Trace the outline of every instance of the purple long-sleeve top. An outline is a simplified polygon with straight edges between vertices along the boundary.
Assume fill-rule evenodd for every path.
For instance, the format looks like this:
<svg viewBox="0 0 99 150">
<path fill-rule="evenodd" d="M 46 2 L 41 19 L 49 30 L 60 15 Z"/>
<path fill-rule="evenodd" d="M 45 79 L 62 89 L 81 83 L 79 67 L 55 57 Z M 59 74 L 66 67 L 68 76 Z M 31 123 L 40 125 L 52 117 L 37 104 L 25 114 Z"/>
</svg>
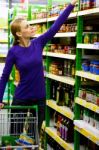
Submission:
<svg viewBox="0 0 99 150">
<path fill-rule="evenodd" d="M 31 39 L 31 43 L 29 47 L 22 47 L 18 45 L 13 46 L 8 52 L 5 65 L 2 76 L 0 80 L 0 102 L 2 102 L 4 92 L 6 84 L 9 78 L 13 65 L 15 65 L 19 71 L 20 75 L 20 81 L 17 87 L 16 88 L 14 96 L 15 99 L 18 100 L 22 101 L 24 103 L 25 100 L 41 99 L 45 98 L 46 94 L 45 89 L 45 83 L 44 78 L 43 67 L 42 58 L 43 60 L 42 53 L 43 49 L 47 42 L 53 38 L 53 37 L 58 31 L 62 25 L 66 20 L 70 13 L 74 7 L 73 5 L 69 4 L 67 7 L 48 30 L 48 31 L 43 34 L 40 36 L 32 40 Z"/>
</svg>

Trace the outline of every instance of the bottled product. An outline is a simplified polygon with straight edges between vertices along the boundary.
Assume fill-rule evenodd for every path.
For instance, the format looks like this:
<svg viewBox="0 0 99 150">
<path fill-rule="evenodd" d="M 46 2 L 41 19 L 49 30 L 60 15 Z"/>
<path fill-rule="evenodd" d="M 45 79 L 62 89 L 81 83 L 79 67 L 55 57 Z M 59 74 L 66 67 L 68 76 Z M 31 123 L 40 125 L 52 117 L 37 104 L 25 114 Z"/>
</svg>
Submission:
<svg viewBox="0 0 99 150">
<path fill-rule="evenodd" d="M 65 141 L 70 143 L 73 142 L 73 133 L 74 135 L 73 131 L 74 133 L 73 126 L 73 122 L 65 117 L 64 117 L 60 115 L 58 115 L 57 121 L 56 125 L 57 124 L 56 126 L 57 130 L 57 135 L 63 139 Z"/>
<path fill-rule="evenodd" d="M 62 116 L 60 115 L 58 115 L 56 127 L 57 127 L 57 134 L 60 138 L 61 135 L 60 130 L 62 123 L 61 124 L 62 120 Z"/>
<path fill-rule="evenodd" d="M 74 88 L 72 87 L 69 94 L 70 105 L 69 106 L 72 111 L 74 110 Z"/>
<path fill-rule="evenodd" d="M 69 89 L 67 84 L 65 87 L 64 85 L 64 101 L 66 106 L 69 107 L 70 100 L 69 99 Z"/>
<path fill-rule="evenodd" d="M 74 77 L 75 77 L 75 65 L 76 64 L 72 63 L 71 76 Z"/>
<path fill-rule="evenodd" d="M 68 60 L 65 60 L 64 63 L 64 76 L 67 76 L 68 72 Z"/>
<path fill-rule="evenodd" d="M 57 87 L 56 98 L 56 104 L 60 106 L 64 106 L 64 91 L 62 85 L 62 83 L 59 83 L 59 86 Z"/>
<path fill-rule="evenodd" d="M 66 121 L 66 126 L 68 130 L 67 131 L 67 140 L 66 141 L 70 143 L 73 142 L 74 138 L 74 132 L 73 121 L 72 121 L 68 119 L 67 123 Z"/>
<path fill-rule="evenodd" d="M 57 82 L 52 80 L 51 82 L 50 91 L 51 95 L 50 93 L 51 96 L 51 99 L 56 100 L 56 95 L 58 83 Z"/>
</svg>

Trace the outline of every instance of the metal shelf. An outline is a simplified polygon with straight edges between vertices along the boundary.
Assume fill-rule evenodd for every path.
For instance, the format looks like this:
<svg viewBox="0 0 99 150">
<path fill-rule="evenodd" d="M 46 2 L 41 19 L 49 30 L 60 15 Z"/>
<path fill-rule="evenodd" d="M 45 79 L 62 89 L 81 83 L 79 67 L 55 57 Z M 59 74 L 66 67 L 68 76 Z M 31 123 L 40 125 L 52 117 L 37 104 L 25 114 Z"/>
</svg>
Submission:
<svg viewBox="0 0 99 150">
<path fill-rule="evenodd" d="M 81 77 L 89 79 L 94 81 L 98 81 L 99 83 L 99 75 L 96 75 L 89 72 L 80 71 L 76 71 L 76 75 Z"/>
<path fill-rule="evenodd" d="M 29 21 L 27 22 L 30 24 L 44 23 L 47 22 L 47 18 L 43 18 L 41 19 L 37 19 Z"/>
<path fill-rule="evenodd" d="M 57 135 L 56 130 L 54 127 L 46 127 L 45 131 L 46 131 L 47 134 L 51 137 L 59 144 L 65 149 L 70 150 L 74 150 L 74 149 L 73 146 L 74 148 L 73 144 L 72 144 L 67 143 Z"/>
<path fill-rule="evenodd" d="M 53 100 L 47 100 L 47 106 L 48 106 L 53 109 L 55 110 L 66 117 L 72 120 L 73 120 L 74 116 L 74 114 L 70 109 L 69 107 L 63 106 L 59 106 L 55 103 L 57 102 Z"/>
<path fill-rule="evenodd" d="M 79 11 L 77 16 L 86 16 L 99 15 L 99 7 L 97 8 L 89 9 L 81 11 Z"/>
<path fill-rule="evenodd" d="M 99 106 L 96 105 L 92 103 L 88 102 L 87 101 L 82 99 L 78 97 L 76 97 L 75 102 L 76 103 L 80 105 L 93 111 L 99 114 Z"/>
<path fill-rule="evenodd" d="M 5 58 L 7 55 L 8 54 L 0 54 L 0 58 L 1 57 Z"/>
<path fill-rule="evenodd" d="M 63 76 L 59 76 L 49 73 L 46 72 L 45 77 L 58 81 L 64 83 L 74 86 L 75 82 L 75 79 L 71 77 Z"/>
<path fill-rule="evenodd" d="M 37 19 L 29 21 L 27 22 L 30 24 L 44 23 L 54 21 L 59 17 L 57 16 L 48 18 Z M 68 18 L 69 19 L 77 17 L 77 12 L 73 12 L 75 13 L 71 13 Z"/>
<path fill-rule="evenodd" d="M 99 130 L 96 129 L 89 124 L 82 120 L 77 120 L 75 121 L 74 122 L 75 125 L 74 129 L 89 139 L 93 142 L 97 144 L 98 146 L 99 144 Z"/>
<path fill-rule="evenodd" d="M 56 33 L 54 37 L 76 37 L 76 32 L 65 32 L 63 33 Z M 32 37 L 38 37 L 42 34 L 44 34 L 42 33 L 40 34 L 36 34 Z"/>
<path fill-rule="evenodd" d="M 82 44 L 78 43 L 77 46 L 77 48 L 86 49 L 90 49 L 99 50 L 99 45 L 91 44 Z"/>
<path fill-rule="evenodd" d="M 45 56 L 48 56 L 53 57 L 62 58 L 71 60 L 75 60 L 76 59 L 76 55 L 71 54 L 67 54 L 57 53 L 50 52 L 46 52 L 42 54 Z"/>
<path fill-rule="evenodd" d="M 8 30 L 8 26 L 3 26 L 5 27 L 1 26 L 0 29 L 4 29 Z"/>
<path fill-rule="evenodd" d="M 8 43 L 8 41 L 6 40 L 0 40 L 0 43 Z"/>
<path fill-rule="evenodd" d="M 53 37 L 76 37 L 76 32 L 66 32 L 62 33 L 55 33 L 57 34 Z"/>
</svg>

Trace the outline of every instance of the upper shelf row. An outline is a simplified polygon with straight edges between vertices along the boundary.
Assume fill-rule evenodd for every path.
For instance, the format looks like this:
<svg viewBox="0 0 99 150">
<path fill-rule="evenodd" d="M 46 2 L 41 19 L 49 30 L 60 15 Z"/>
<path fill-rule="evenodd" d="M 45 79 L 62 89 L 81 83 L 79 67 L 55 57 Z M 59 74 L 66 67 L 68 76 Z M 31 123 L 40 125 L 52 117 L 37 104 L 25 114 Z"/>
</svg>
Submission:
<svg viewBox="0 0 99 150">
<path fill-rule="evenodd" d="M 88 16 L 95 15 L 99 15 L 99 7 L 97 8 L 95 8 L 81 11 L 71 13 L 69 16 L 69 20 L 71 18 L 74 18 L 78 16 Z M 29 21 L 29 24 L 34 24 L 39 23 L 48 22 L 55 21 L 56 20 L 58 16 L 54 17 L 48 18 L 46 18 L 33 20 Z"/>
</svg>

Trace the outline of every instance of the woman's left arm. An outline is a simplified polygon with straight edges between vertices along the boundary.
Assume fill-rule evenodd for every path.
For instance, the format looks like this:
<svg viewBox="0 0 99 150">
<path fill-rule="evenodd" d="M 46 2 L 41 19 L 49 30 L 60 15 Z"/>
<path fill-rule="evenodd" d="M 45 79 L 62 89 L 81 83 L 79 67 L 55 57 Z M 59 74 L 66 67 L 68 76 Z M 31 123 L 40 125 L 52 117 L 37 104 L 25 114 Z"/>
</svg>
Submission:
<svg viewBox="0 0 99 150">
<path fill-rule="evenodd" d="M 62 13 L 57 19 L 54 23 L 48 30 L 48 31 L 43 34 L 37 38 L 40 40 L 40 41 L 42 45 L 43 48 L 49 40 L 51 40 L 58 31 L 60 28 L 65 22 L 71 12 L 72 11 L 77 0 L 73 0 L 66 8 Z"/>
</svg>

